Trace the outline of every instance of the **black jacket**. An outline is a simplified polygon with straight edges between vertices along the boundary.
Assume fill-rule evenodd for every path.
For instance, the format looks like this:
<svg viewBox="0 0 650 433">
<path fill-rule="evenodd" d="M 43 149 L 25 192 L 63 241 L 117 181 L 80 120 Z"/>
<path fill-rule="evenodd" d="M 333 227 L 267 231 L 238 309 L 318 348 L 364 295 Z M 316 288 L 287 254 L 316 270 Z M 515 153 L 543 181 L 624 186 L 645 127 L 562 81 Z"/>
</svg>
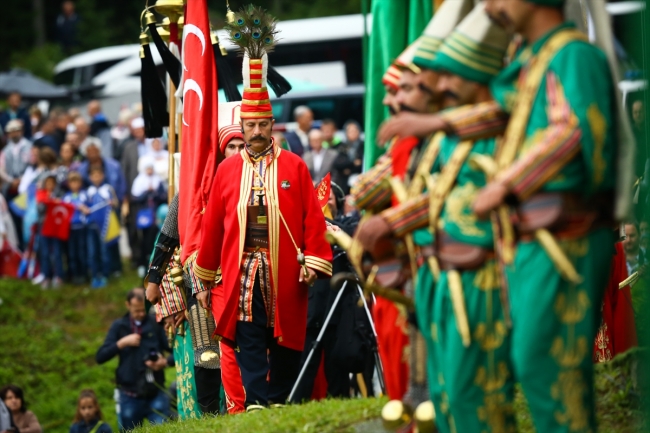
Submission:
<svg viewBox="0 0 650 433">
<path fill-rule="evenodd" d="M 309 288 L 309 293 L 307 327 L 320 328 L 322 327 L 329 311 L 332 307 L 338 292 L 330 287 L 330 279 L 317 279 L 313 286 Z M 351 268 L 345 252 L 337 247 L 333 247 L 333 275 L 342 272 L 350 272 Z M 332 223 L 339 226 L 343 231 L 352 236 L 356 230 L 359 221 L 358 217 L 338 217 L 334 220 L 327 220 Z M 332 317 L 328 327 L 335 328 L 340 318 L 340 308 L 337 308 Z M 350 296 L 354 294 L 356 289 L 349 284 L 343 296 Z"/>
<path fill-rule="evenodd" d="M 129 313 L 113 323 L 103 344 L 99 349 L 96 355 L 97 364 L 102 364 L 119 355 L 119 361 L 116 373 L 116 383 L 119 388 L 134 393 L 138 392 L 138 380 L 144 376 L 147 368 L 145 363 L 150 352 L 162 353 L 171 351 L 168 344 L 164 329 L 147 315 L 143 321 L 141 327 L 141 341 L 139 347 L 127 347 L 121 350 L 117 346 L 117 341 L 134 332 Z M 153 372 L 155 380 L 160 386 L 164 386 L 164 370 Z"/>
</svg>

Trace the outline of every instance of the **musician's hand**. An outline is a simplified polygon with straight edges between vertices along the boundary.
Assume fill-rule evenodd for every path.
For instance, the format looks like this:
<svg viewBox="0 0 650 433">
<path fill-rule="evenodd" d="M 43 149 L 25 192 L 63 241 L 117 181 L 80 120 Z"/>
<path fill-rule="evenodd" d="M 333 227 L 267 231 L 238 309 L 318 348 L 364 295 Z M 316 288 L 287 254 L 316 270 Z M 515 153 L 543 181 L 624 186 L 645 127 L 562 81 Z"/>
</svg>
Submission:
<svg viewBox="0 0 650 433">
<path fill-rule="evenodd" d="M 172 327 L 177 328 L 179 328 L 182 324 L 185 319 L 185 311 L 180 311 L 171 316 L 164 318 L 164 328 L 166 332 Z"/>
<path fill-rule="evenodd" d="M 497 182 L 490 182 L 487 186 L 480 190 L 472 206 L 473 210 L 479 218 L 486 219 L 491 211 L 495 209 L 504 202 L 505 199 L 508 194 L 508 189 L 503 183 Z"/>
<path fill-rule="evenodd" d="M 360 242 L 364 250 L 372 253 L 374 252 L 379 241 L 390 237 L 392 232 L 390 226 L 382 216 L 377 215 L 370 218 L 362 224 L 359 225 L 356 235 L 356 239 Z"/>
<path fill-rule="evenodd" d="M 129 202 L 126 200 L 124 200 L 121 207 L 121 214 L 124 219 L 125 219 L 129 216 L 130 210 Z"/>
<path fill-rule="evenodd" d="M 196 298 L 201 307 L 207 310 L 210 308 L 209 303 L 210 290 L 206 290 L 196 294 Z"/>
<path fill-rule="evenodd" d="M 299 281 L 300 283 L 304 283 L 311 287 L 317 279 L 317 275 L 315 271 L 310 268 L 306 267 L 308 273 L 307 277 L 305 277 L 304 272 L 304 268 L 300 267 Z"/>
<path fill-rule="evenodd" d="M 384 144 L 394 137 L 399 135 L 404 136 L 414 136 L 422 138 L 426 137 L 432 133 L 448 129 L 449 127 L 441 117 L 434 114 L 425 114 L 406 112 L 402 112 L 385 121 L 380 127 L 377 138 L 377 143 Z"/>
<path fill-rule="evenodd" d="M 155 305 L 159 303 L 161 299 L 161 295 L 159 287 L 159 285 L 155 283 L 151 282 L 150 281 L 147 285 L 146 290 L 146 297 L 148 301 Z"/>
<path fill-rule="evenodd" d="M 214 280 L 208 280 L 200 279 L 201 282 L 204 288 L 208 291 L 214 286 Z"/>
<path fill-rule="evenodd" d="M 333 232 L 337 232 L 341 230 L 340 227 L 334 224 L 332 224 L 328 222 L 326 222 L 326 227 L 327 231 Z"/>
<path fill-rule="evenodd" d="M 638 273 L 639 277 L 642 277 L 646 274 L 648 266 L 647 265 L 643 265 L 638 268 Z"/>
</svg>

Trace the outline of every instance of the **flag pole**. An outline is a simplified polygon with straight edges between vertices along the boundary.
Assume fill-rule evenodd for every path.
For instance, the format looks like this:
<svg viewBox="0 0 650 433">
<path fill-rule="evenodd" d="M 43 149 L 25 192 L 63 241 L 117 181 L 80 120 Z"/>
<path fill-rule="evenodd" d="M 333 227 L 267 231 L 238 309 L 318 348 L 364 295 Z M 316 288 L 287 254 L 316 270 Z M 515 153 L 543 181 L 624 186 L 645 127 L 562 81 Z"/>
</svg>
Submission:
<svg viewBox="0 0 650 433">
<path fill-rule="evenodd" d="M 175 97 L 176 89 L 174 83 L 170 81 L 169 104 L 169 113 L 170 117 L 169 128 L 169 138 L 168 142 L 169 164 L 168 191 L 168 201 L 170 204 L 175 194 L 175 170 L 174 155 L 176 151 L 176 101 Z"/>
</svg>

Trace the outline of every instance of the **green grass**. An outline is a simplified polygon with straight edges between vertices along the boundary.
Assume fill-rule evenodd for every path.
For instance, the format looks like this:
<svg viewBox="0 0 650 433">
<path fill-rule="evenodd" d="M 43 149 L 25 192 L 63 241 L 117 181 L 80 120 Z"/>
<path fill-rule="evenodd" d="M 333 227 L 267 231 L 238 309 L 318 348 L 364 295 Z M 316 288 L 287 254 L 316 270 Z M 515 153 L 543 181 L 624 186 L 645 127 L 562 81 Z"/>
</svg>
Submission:
<svg viewBox="0 0 650 433">
<path fill-rule="evenodd" d="M 255 413 L 243 414 L 234 416 L 206 417 L 199 420 L 190 420 L 182 422 L 174 422 L 158 426 L 148 426 L 135 430 L 136 433 L 168 433 L 172 432 L 195 433 L 217 432 L 222 433 L 286 433 L 299 432 L 303 433 L 348 432 L 354 432 L 354 425 L 366 420 L 375 419 L 379 417 L 386 399 L 371 398 L 367 399 L 341 400 L 327 400 L 300 405 L 288 406 L 281 409 L 270 409 Z"/>
<path fill-rule="evenodd" d="M 95 352 L 102 343 L 111 322 L 125 313 L 124 298 L 127 291 L 141 283 L 133 274 L 129 274 L 100 291 L 81 287 L 66 286 L 58 290 L 45 291 L 24 281 L 0 279 L 0 386 L 11 383 L 24 387 L 29 408 L 36 413 L 45 431 L 49 433 L 67 433 L 75 412 L 78 394 L 81 389 L 92 388 L 98 394 L 106 421 L 116 430 L 117 426 L 113 400 L 114 376 L 117 359 L 99 367 L 94 360 Z M 168 423 L 162 426 L 140 428 L 138 432 L 192 433 L 211 432 L 341 432 L 354 431 L 354 425 L 379 417 L 385 399 L 367 399 L 342 401 L 332 400 L 230 417 L 206 417 L 200 420 Z M 600 433 L 634 433 L 642 431 L 638 385 L 634 387 L 631 379 L 637 363 L 637 353 L 631 352 L 618 357 L 612 363 L 596 365 L 597 413 Z M 519 392 L 516 403 L 519 433 L 533 433 L 532 421 L 523 396 Z M 167 385 L 174 377 L 174 369 L 167 369 Z M 640 372 L 648 373 L 639 366 Z"/>
<path fill-rule="evenodd" d="M 128 290 L 141 284 L 133 274 L 110 282 L 107 288 L 93 291 L 86 287 L 65 286 L 57 290 L 42 291 L 39 286 L 32 286 L 29 282 L 5 279 L 0 279 L 0 386 L 10 383 L 23 387 L 29 410 L 34 411 L 45 431 L 49 433 L 63 433 L 68 431 L 76 409 L 76 403 L 80 389 L 91 388 L 98 394 L 106 421 L 116 430 L 117 424 L 113 401 L 114 377 L 117 359 L 98 367 L 94 359 L 96 351 L 102 344 L 111 322 L 125 313 L 124 300 Z"/>
</svg>

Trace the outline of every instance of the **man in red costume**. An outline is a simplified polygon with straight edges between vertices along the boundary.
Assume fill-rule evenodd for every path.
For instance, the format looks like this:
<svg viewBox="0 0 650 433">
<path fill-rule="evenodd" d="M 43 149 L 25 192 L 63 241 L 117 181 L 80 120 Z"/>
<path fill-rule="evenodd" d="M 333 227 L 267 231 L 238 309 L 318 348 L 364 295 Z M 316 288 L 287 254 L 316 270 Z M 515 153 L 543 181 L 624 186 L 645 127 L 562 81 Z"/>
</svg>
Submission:
<svg viewBox="0 0 650 433">
<path fill-rule="evenodd" d="M 331 249 L 324 236 L 326 229 L 325 220 L 315 195 L 308 169 L 300 158 L 277 147 L 271 137 L 274 120 L 266 86 L 267 56 L 265 52 L 257 59 L 246 46 L 244 51 L 244 91 L 240 117 L 247 148 L 239 154 L 222 162 L 217 171 L 203 222 L 199 252 L 194 267 L 195 273 L 207 285 L 211 286 L 219 266 L 222 272 L 224 310 L 215 330 L 223 342 L 236 346 L 236 354 L 246 394 L 247 411 L 262 409 L 266 406 L 285 402 L 298 375 L 306 331 L 308 292 L 307 286 L 313 284 L 318 276 L 331 276 Z"/>
</svg>

